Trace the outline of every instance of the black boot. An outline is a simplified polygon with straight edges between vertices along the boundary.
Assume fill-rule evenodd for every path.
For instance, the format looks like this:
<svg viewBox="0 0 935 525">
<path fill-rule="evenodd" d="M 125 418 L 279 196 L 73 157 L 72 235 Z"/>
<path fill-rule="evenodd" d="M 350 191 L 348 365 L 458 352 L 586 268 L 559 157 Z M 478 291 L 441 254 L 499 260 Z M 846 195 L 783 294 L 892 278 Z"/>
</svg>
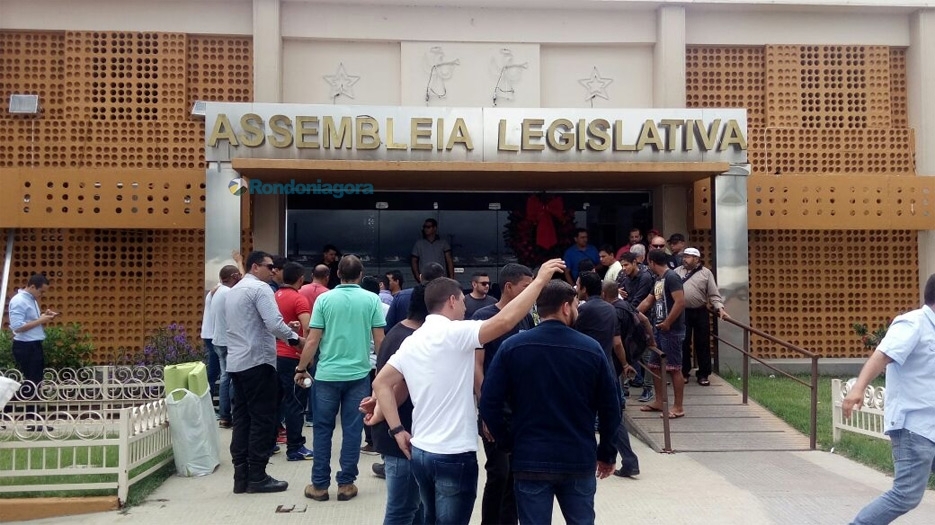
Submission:
<svg viewBox="0 0 935 525">
<path fill-rule="evenodd" d="M 282 492 L 287 490 L 288 486 L 288 482 L 284 481 L 279 481 L 264 473 L 262 473 L 262 477 L 256 475 L 255 477 L 251 471 L 251 479 L 247 486 L 246 493 L 263 493 Z"/>
<path fill-rule="evenodd" d="M 248 464 L 244 463 L 239 465 L 234 465 L 234 483 L 233 494 L 239 494 L 247 492 L 248 480 Z"/>
</svg>

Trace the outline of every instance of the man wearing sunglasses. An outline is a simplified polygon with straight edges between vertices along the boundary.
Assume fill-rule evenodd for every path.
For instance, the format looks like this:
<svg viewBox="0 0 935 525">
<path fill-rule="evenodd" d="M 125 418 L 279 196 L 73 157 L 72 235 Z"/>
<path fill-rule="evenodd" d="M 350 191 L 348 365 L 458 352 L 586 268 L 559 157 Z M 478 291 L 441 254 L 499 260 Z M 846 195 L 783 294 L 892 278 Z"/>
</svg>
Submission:
<svg viewBox="0 0 935 525">
<path fill-rule="evenodd" d="M 289 483 L 275 479 L 265 473 L 270 451 L 274 447 L 278 408 L 278 388 L 276 338 L 286 340 L 293 347 L 300 347 L 304 342 L 299 335 L 286 325 L 277 306 L 273 292 L 268 283 L 272 277 L 274 264 L 271 255 L 258 251 L 248 255 L 245 266 L 248 272 L 228 293 L 225 303 L 228 342 L 227 369 L 235 389 L 232 418 L 233 428 L 230 449 L 234 470 L 234 493 L 260 493 L 285 491 Z"/>
<path fill-rule="evenodd" d="M 428 265 L 434 262 L 446 269 L 446 277 L 454 278 L 454 268 L 451 248 L 448 241 L 438 236 L 438 222 L 433 218 L 428 218 L 423 222 L 422 237 L 414 244 L 411 255 L 411 267 L 412 273 L 417 283 L 422 283 L 420 276 L 425 272 Z"/>
<path fill-rule="evenodd" d="M 484 272 L 475 272 L 472 276 L 471 280 L 472 290 L 470 294 L 466 295 L 464 299 L 466 308 L 466 311 L 464 319 L 468 320 L 472 319 L 475 312 L 481 308 L 497 303 L 496 299 L 488 295 L 490 290 L 491 281 L 489 275 Z"/>
</svg>

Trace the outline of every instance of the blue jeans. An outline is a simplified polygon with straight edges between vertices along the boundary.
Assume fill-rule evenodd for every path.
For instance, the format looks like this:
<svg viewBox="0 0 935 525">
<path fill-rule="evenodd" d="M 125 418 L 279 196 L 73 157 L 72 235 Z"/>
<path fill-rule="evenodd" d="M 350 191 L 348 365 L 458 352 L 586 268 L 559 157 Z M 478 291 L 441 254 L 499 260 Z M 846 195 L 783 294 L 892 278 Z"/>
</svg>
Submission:
<svg viewBox="0 0 935 525">
<path fill-rule="evenodd" d="M 353 484 L 357 477 L 363 424 L 362 415 L 359 411 L 359 405 L 362 399 L 371 394 L 369 376 L 351 381 L 315 381 L 315 397 L 313 447 L 315 455 L 311 482 L 318 489 L 329 488 L 331 481 L 331 458 L 333 434 L 338 413 L 341 415 L 342 439 L 339 462 L 341 469 L 336 476 L 336 480 L 339 485 Z"/>
<path fill-rule="evenodd" d="M 304 388 L 297 386 L 294 382 L 295 370 L 299 363 L 299 359 L 277 356 L 277 369 L 280 385 L 280 415 L 285 427 L 287 438 L 286 449 L 287 453 L 295 452 L 302 448 L 306 442 L 303 432 L 303 413 L 305 409 L 307 400 Z"/>
<path fill-rule="evenodd" d="M 227 347 L 223 346 L 213 345 L 214 351 L 217 355 L 220 366 L 219 406 L 219 418 L 223 420 L 231 421 L 232 415 L 231 409 L 232 387 L 231 380 L 226 368 L 227 364 Z"/>
<path fill-rule="evenodd" d="M 418 483 L 425 514 L 425 524 L 435 524 L 456 525 L 469 523 L 477 493 L 478 467 L 476 452 L 468 452 L 457 454 L 435 454 L 412 447 L 411 467 Z"/>
<path fill-rule="evenodd" d="M 594 475 L 569 476 L 559 480 L 535 480 L 515 479 L 514 485 L 520 525 L 552 523 L 553 497 L 557 499 L 566 523 L 571 524 L 593 524 L 595 520 L 594 497 L 596 490 L 596 479 Z"/>
<path fill-rule="evenodd" d="M 893 488 L 880 496 L 860 511 L 851 524 L 857 525 L 870 524 L 876 525 L 889 523 L 919 505 L 925 492 L 930 473 L 935 471 L 935 443 L 906 429 L 900 429 L 890 433 L 895 472 L 894 477 Z"/>
<path fill-rule="evenodd" d="M 306 406 L 307 407 L 305 417 L 306 422 L 312 423 L 314 424 L 313 416 L 315 403 L 315 381 L 312 385 L 308 390 L 308 398 Z M 310 376 L 314 378 L 315 374 L 316 367 L 313 366 L 309 368 L 309 372 Z"/>
<path fill-rule="evenodd" d="M 205 346 L 206 369 L 209 386 L 212 396 L 218 393 L 217 383 L 220 376 L 220 367 L 219 358 L 214 349 L 211 339 L 202 339 Z"/>
<path fill-rule="evenodd" d="M 621 418 L 620 424 L 615 432 L 613 444 L 621 456 L 622 462 L 620 469 L 623 473 L 630 474 L 636 474 L 639 470 L 639 463 L 638 458 L 633 451 L 631 445 L 628 431 L 625 422 L 625 418 Z"/>
<path fill-rule="evenodd" d="M 411 465 L 409 459 L 386 455 L 384 459 L 387 492 L 384 525 L 423 525 L 424 514 L 420 498 L 419 487 L 412 472 Z"/>
</svg>

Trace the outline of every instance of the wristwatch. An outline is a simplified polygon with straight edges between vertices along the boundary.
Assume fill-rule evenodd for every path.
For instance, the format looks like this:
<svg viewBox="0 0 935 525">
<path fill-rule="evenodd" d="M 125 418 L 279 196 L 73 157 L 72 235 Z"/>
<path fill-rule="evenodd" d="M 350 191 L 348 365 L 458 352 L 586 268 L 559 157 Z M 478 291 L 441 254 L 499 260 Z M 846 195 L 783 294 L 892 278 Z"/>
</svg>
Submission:
<svg viewBox="0 0 935 525">
<path fill-rule="evenodd" d="M 404 426 L 400 424 L 401 425 L 399 425 L 388 430 L 389 435 L 394 437 L 398 434 L 406 430 Z"/>
<path fill-rule="evenodd" d="M 295 347 L 299 346 L 300 340 L 297 338 L 291 338 L 287 340 L 287 342 L 290 346 Z"/>
<path fill-rule="evenodd" d="M 307 373 L 307 368 L 303 369 L 303 368 L 296 367 L 295 372 L 298 373 Z"/>
</svg>

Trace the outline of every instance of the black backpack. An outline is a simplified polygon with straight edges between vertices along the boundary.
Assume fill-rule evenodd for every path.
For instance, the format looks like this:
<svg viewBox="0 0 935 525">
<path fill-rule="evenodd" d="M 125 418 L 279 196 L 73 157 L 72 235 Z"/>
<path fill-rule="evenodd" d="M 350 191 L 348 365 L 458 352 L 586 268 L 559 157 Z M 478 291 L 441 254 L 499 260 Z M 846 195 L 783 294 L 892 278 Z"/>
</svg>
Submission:
<svg viewBox="0 0 935 525">
<path fill-rule="evenodd" d="M 628 302 L 624 300 L 619 300 L 613 303 L 617 316 L 618 322 L 620 326 L 620 333 L 626 352 L 630 359 L 638 359 L 648 347 L 649 343 L 643 326 L 640 320 L 640 315 L 636 308 Z"/>
</svg>

